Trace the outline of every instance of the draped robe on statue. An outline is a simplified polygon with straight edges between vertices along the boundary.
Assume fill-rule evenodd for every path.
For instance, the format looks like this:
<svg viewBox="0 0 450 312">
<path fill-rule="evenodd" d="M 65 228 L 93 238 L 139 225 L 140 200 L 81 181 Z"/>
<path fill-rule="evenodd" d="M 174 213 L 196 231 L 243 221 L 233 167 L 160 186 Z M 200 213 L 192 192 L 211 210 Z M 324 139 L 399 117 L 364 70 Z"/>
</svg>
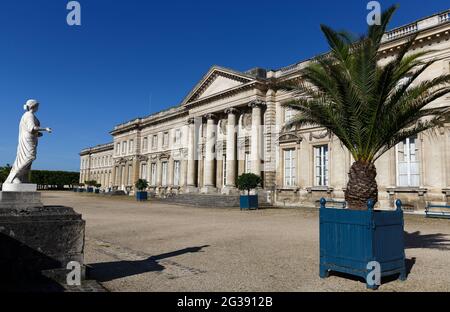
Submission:
<svg viewBox="0 0 450 312">
<path fill-rule="evenodd" d="M 40 127 L 40 122 L 30 110 L 24 113 L 21 119 L 19 129 L 19 139 L 16 159 L 13 165 L 11 172 L 6 181 L 6 183 L 28 183 L 28 176 L 31 169 L 32 162 L 36 159 L 38 140 L 40 133 L 34 130 Z"/>
</svg>

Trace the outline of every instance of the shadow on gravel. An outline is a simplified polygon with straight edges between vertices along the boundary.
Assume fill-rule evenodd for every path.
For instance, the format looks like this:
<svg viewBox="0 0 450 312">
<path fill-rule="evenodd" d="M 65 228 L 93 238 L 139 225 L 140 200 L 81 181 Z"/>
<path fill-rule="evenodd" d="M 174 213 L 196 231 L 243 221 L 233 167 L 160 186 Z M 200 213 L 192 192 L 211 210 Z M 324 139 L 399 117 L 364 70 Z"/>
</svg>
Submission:
<svg viewBox="0 0 450 312">
<path fill-rule="evenodd" d="M 444 250 L 450 250 L 450 235 L 440 233 L 430 234 L 422 234 L 418 231 L 411 233 L 405 232 L 405 249 L 411 249 L 422 248 Z"/>
<path fill-rule="evenodd" d="M 209 244 L 204 246 L 196 247 L 191 247 L 167 253 L 149 257 L 148 259 L 133 261 L 120 261 L 90 264 L 89 274 L 90 278 L 94 279 L 99 282 L 106 282 L 121 278 L 137 275 L 149 272 L 158 272 L 162 271 L 166 268 L 157 261 L 169 258 L 174 257 L 188 253 L 193 253 L 202 252 L 202 249 L 209 247 Z"/>
</svg>

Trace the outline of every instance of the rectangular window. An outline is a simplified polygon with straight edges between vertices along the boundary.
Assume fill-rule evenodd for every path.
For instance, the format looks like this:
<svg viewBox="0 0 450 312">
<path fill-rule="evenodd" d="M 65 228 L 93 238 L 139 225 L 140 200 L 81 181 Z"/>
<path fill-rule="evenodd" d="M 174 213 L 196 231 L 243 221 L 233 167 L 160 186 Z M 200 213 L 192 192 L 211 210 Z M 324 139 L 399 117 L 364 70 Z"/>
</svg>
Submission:
<svg viewBox="0 0 450 312">
<path fill-rule="evenodd" d="M 323 146 L 318 146 L 314 148 L 314 152 L 315 178 L 315 186 L 328 186 L 329 160 L 329 158 L 328 145 L 321 145 Z"/>
<path fill-rule="evenodd" d="M 245 153 L 244 166 L 244 173 L 250 173 L 251 167 L 251 162 L 250 153 L 248 152 Z"/>
<path fill-rule="evenodd" d="M 147 180 L 147 165 L 148 164 L 145 163 L 141 164 L 141 173 L 140 175 L 141 179 Z"/>
<path fill-rule="evenodd" d="M 120 150 L 121 144 L 119 143 L 117 143 L 116 148 L 116 155 L 119 155 L 120 154 Z"/>
<path fill-rule="evenodd" d="M 180 184 L 180 161 L 174 161 L 174 186 L 179 186 Z"/>
<path fill-rule="evenodd" d="M 133 168 L 130 164 L 130 166 L 128 166 L 128 184 L 126 185 L 131 186 L 132 184 L 132 176 Z"/>
<path fill-rule="evenodd" d="M 152 147 L 153 149 L 157 149 L 158 147 L 158 137 L 157 135 L 153 135 L 152 140 Z"/>
<path fill-rule="evenodd" d="M 157 165 L 156 163 L 152 163 L 151 166 L 151 185 L 154 186 L 156 185 L 157 177 Z"/>
<path fill-rule="evenodd" d="M 166 147 L 169 145 L 169 132 L 164 132 L 163 137 L 163 146 Z"/>
<path fill-rule="evenodd" d="M 144 136 L 142 145 L 142 149 L 145 153 L 148 149 L 148 139 L 149 138 L 145 137 Z"/>
<path fill-rule="evenodd" d="M 130 140 L 129 149 L 129 153 L 133 153 L 134 144 L 134 140 Z"/>
<path fill-rule="evenodd" d="M 284 119 L 285 123 L 289 122 L 294 116 L 295 115 L 293 110 L 291 108 L 287 107 L 286 106 L 284 113 Z"/>
<path fill-rule="evenodd" d="M 125 154 L 127 150 L 127 142 L 125 141 L 123 142 L 122 143 L 122 154 Z"/>
<path fill-rule="evenodd" d="M 126 170 L 125 166 L 121 166 L 121 173 L 120 180 L 121 178 L 120 182 L 121 186 L 125 186 L 123 185 L 125 182 L 125 175 L 126 171 L 124 170 Z"/>
<path fill-rule="evenodd" d="M 115 183 L 113 184 L 118 185 L 120 185 L 119 176 L 120 178 L 120 173 L 119 169 L 121 168 L 118 167 L 114 167 L 116 168 L 115 173 Z"/>
<path fill-rule="evenodd" d="M 168 167 L 168 162 L 162 162 L 162 186 L 167 186 Z"/>
<path fill-rule="evenodd" d="M 176 129 L 175 134 L 175 144 L 177 145 L 181 144 L 181 131 L 180 129 Z"/>
<path fill-rule="evenodd" d="M 289 150 L 284 150 L 284 186 L 289 187 L 295 186 L 296 182 L 296 174 L 295 153 L 295 149 L 287 149 Z"/>
<path fill-rule="evenodd" d="M 396 148 L 397 172 L 397 185 L 400 187 L 419 187 L 420 183 L 420 172 L 419 168 L 420 166 L 418 154 L 417 143 L 417 137 L 411 137 L 398 144 Z"/>
</svg>

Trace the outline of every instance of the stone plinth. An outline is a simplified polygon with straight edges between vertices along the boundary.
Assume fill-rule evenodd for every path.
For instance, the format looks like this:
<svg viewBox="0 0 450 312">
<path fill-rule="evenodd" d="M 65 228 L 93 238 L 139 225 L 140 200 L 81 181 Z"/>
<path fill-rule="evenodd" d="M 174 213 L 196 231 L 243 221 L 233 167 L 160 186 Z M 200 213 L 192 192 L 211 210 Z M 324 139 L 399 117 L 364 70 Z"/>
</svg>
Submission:
<svg viewBox="0 0 450 312">
<path fill-rule="evenodd" d="M 37 190 L 37 185 L 35 184 L 17 184 L 3 183 L 2 187 L 2 191 L 5 192 L 36 192 Z"/>
<path fill-rule="evenodd" d="M 11 280 L 15 281 L 32 279 L 41 275 L 43 271 L 66 269 L 68 261 L 76 261 L 83 265 L 84 261 L 84 250 L 85 222 L 80 215 L 71 208 L 62 206 L 43 206 L 40 200 L 40 194 L 36 192 L 26 192 L 22 193 L 10 192 L 0 192 L 0 275 L 3 280 Z"/>
</svg>

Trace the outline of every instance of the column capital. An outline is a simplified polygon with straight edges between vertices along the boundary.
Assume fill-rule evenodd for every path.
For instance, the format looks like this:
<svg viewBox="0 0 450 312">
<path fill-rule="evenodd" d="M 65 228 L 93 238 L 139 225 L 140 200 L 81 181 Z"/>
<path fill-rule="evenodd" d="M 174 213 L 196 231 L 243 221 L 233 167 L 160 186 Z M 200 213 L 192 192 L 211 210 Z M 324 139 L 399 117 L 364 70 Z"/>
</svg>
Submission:
<svg viewBox="0 0 450 312">
<path fill-rule="evenodd" d="M 253 101 L 252 101 L 247 105 L 252 108 L 266 106 L 266 102 L 259 100 L 255 100 Z"/>
<path fill-rule="evenodd" d="M 230 115 L 230 114 L 234 114 L 234 115 L 239 113 L 239 110 L 235 108 L 228 108 L 224 110 L 224 113 Z"/>
<path fill-rule="evenodd" d="M 217 120 L 217 116 L 216 115 L 212 113 L 209 113 L 204 116 L 207 120 Z"/>
<path fill-rule="evenodd" d="M 186 124 L 188 125 L 195 124 L 197 120 L 198 122 L 199 120 L 199 123 L 203 122 L 204 117 L 200 117 L 196 116 L 198 117 L 190 117 L 186 120 Z"/>
</svg>

